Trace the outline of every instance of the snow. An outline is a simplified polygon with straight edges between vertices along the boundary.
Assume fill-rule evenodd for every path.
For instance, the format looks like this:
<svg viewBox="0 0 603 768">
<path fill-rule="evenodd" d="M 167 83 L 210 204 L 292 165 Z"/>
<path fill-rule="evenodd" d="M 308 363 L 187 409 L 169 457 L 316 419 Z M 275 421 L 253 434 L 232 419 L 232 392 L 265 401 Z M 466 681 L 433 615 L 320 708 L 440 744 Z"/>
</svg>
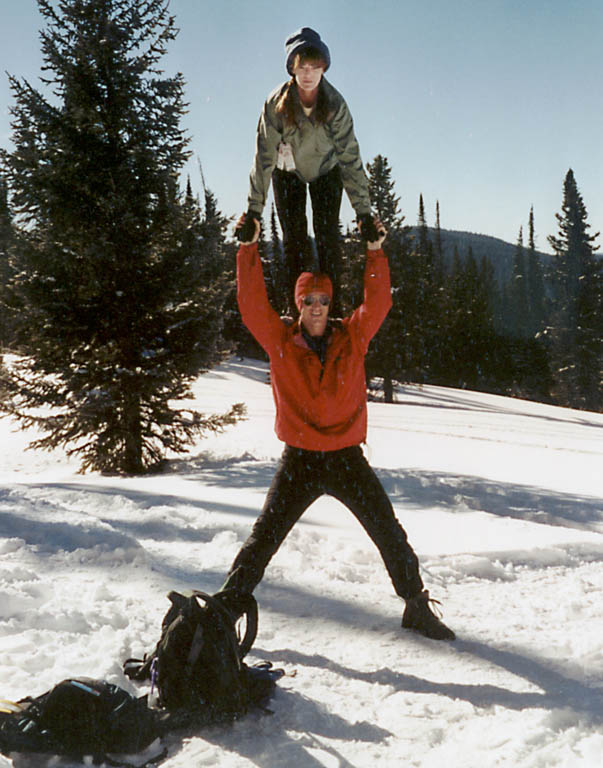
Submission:
<svg viewBox="0 0 603 768">
<path fill-rule="evenodd" d="M 445 622 L 458 633 L 455 643 L 436 642 L 400 628 L 401 609 L 376 550 L 350 513 L 336 501 L 324 496 L 308 510 L 275 557 L 256 593 L 260 606 L 260 630 L 249 661 L 268 660 L 288 673 L 278 684 L 272 715 L 250 714 L 233 725 L 171 736 L 164 768 L 211 766 L 222 768 L 370 768 L 374 766 L 580 768 L 600 765 L 603 741 L 603 416 L 491 395 L 426 386 L 400 388 L 397 405 L 370 403 L 367 457 L 377 471 L 420 558 L 423 577 L 433 597 L 441 601 Z M 25 451 L 35 434 L 19 432 L 7 419 L 0 422 L 0 698 L 14 699 L 43 692 L 67 676 L 85 675 L 107 679 L 133 692 L 144 692 L 122 676 L 122 661 L 155 645 L 170 589 L 217 591 L 259 511 L 282 448 L 272 431 L 274 413 L 265 365 L 234 358 L 197 380 L 193 393 L 201 410 L 224 412 L 233 402 L 246 401 L 250 418 L 222 434 L 200 440 L 187 457 L 173 460 L 165 473 L 154 477 L 122 478 L 78 474 L 76 462 L 62 454 Z M 0 759 L 0 768 L 41 766 L 41 758 L 20 756 Z"/>
</svg>

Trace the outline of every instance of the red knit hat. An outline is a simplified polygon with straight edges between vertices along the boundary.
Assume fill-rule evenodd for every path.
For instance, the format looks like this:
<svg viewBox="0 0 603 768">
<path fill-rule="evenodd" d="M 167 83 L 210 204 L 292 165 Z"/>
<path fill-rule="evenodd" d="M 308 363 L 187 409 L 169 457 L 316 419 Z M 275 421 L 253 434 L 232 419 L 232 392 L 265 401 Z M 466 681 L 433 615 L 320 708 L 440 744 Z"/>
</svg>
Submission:
<svg viewBox="0 0 603 768">
<path fill-rule="evenodd" d="M 296 282 L 295 289 L 295 304 L 300 310 L 302 301 L 306 295 L 313 293 L 320 293 L 327 294 L 331 300 L 334 293 L 331 280 L 326 274 L 320 273 L 303 272 L 299 276 Z"/>
</svg>

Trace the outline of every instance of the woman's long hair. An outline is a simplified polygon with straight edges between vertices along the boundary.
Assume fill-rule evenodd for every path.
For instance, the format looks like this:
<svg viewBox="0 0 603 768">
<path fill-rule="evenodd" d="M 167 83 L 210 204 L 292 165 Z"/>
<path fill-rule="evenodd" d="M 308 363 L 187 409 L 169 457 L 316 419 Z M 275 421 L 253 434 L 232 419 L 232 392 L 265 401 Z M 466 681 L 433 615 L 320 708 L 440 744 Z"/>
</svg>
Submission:
<svg viewBox="0 0 603 768">
<path fill-rule="evenodd" d="M 297 90 L 296 81 L 294 75 L 285 86 L 276 104 L 276 113 L 282 116 L 287 125 L 292 126 L 296 124 L 303 113 Z M 330 115 L 330 104 L 321 80 L 318 90 L 317 98 L 314 110 L 314 118 L 318 124 L 324 124 L 328 122 Z M 307 62 L 319 64 L 326 68 L 326 62 L 317 49 L 308 48 L 302 54 L 297 54 L 293 61 L 293 70 Z"/>
</svg>

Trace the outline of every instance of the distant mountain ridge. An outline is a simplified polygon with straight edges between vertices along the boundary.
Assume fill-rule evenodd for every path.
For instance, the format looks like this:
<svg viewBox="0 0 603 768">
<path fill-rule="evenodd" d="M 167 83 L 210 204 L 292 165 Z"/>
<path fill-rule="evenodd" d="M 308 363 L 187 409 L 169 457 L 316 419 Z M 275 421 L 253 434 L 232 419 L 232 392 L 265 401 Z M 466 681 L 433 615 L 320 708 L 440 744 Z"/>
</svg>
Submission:
<svg viewBox="0 0 603 768">
<path fill-rule="evenodd" d="M 454 255 L 455 245 L 462 260 L 466 259 L 470 246 L 478 264 L 484 255 L 493 264 L 497 281 L 503 286 L 509 280 L 512 274 L 514 256 L 517 246 L 492 236 L 461 231 L 440 229 L 440 234 L 444 258 L 446 263 L 451 263 Z M 552 255 L 537 250 L 536 252 L 544 265 L 549 265 Z M 435 243 L 435 228 L 428 227 L 429 237 L 432 243 Z M 417 228 L 412 226 L 411 231 L 413 235 L 417 235 Z M 528 248 L 524 243 L 524 249 L 527 254 Z"/>
</svg>

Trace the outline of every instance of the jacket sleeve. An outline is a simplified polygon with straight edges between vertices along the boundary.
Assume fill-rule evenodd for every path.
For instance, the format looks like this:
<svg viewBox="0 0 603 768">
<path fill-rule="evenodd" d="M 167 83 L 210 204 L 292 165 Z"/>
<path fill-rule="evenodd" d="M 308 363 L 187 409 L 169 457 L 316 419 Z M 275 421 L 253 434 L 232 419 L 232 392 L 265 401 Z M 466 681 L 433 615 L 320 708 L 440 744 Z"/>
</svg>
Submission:
<svg viewBox="0 0 603 768">
<path fill-rule="evenodd" d="M 259 119 L 256 135 L 256 146 L 254 160 L 250 174 L 248 201 L 248 209 L 261 215 L 265 205 L 271 181 L 271 176 L 276 164 L 278 147 L 282 137 L 274 107 L 273 99 L 269 98 L 265 104 Z"/>
<path fill-rule="evenodd" d="M 331 137 L 334 145 L 342 175 L 342 180 L 351 204 L 357 215 L 369 214 L 371 210 L 368 179 L 364 170 L 358 142 L 356 138 L 351 114 L 344 99 L 340 96 L 340 102 L 333 118 L 330 123 Z"/>
<path fill-rule="evenodd" d="M 242 245 L 237 254 L 237 298 L 240 311 L 243 322 L 269 356 L 277 349 L 282 339 L 285 327 L 279 316 L 269 303 L 260 258 L 256 243 L 248 245 Z"/>
<path fill-rule="evenodd" d="M 370 341 L 379 329 L 392 306 L 390 276 L 387 255 L 380 249 L 375 251 L 367 251 L 364 275 L 364 301 L 355 311 L 350 318 L 350 331 L 355 334 L 361 349 L 366 354 Z"/>
</svg>

